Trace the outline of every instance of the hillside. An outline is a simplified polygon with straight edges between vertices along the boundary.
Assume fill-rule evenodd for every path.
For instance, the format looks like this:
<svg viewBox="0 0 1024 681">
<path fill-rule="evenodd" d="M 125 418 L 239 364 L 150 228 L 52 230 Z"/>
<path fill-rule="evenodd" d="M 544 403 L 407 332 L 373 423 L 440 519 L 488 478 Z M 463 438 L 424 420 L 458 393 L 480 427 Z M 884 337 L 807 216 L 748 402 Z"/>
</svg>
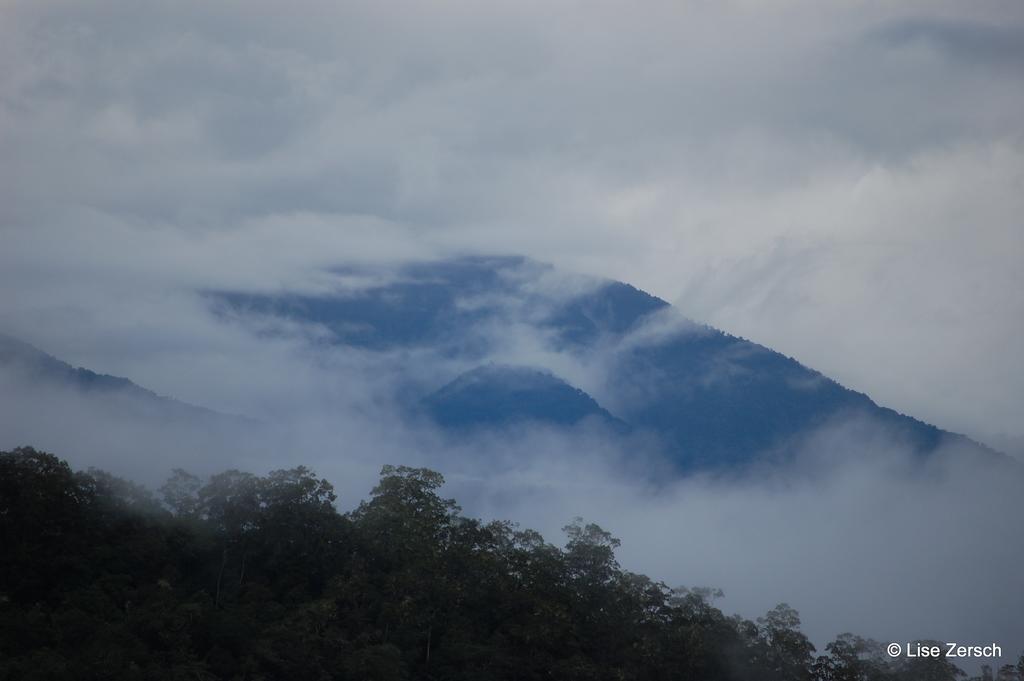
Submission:
<svg viewBox="0 0 1024 681">
<path fill-rule="evenodd" d="M 380 353 L 402 350 L 433 353 L 439 363 L 451 360 L 478 364 L 515 364 L 538 375 L 559 375 L 557 364 L 525 365 L 516 358 L 515 338 L 526 337 L 549 357 L 584 366 L 595 378 L 587 389 L 567 384 L 560 390 L 553 385 L 530 391 L 517 387 L 523 376 L 515 372 L 454 375 L 420 397 L 442 428 L 463 427 L 466 421 L 497 426 L 523 416 L 555 423 L 574 423 L 582 413 L 602 411 L 638 430 L 655 435 L 679 470 L 726 468 L 745 465 L 799 442 L 811 431 L 833 423 L 864 422 L 905 448 L 923 456 L 949 443 L 986 455 L 992 451 L 961 436 L 875 404 L 872 400 L 775 351 L 689 320 L 666 302 L 624 283 L 563 275 L 548 267 L 519 257 L 476 257 L 408 265 L 395 271 L 343 270 L 346 275 L 359 274 L 372 284 L 328 294 L 207 292 L 212 308 L 227 321 L 239 317 L 282 319 L 327 330 L 330 342 Z"/>
<path fill-rule="evenodd" d="M 498 427 L 525 422 L 546 423 L 561 426 L 573 426 L 587 419 L 621 432 L 629 428 L 623 422 L 613 416 L 585 392 L 546 372 L 530 368 L 488 365 L 468 371 L 424 399 L 424 406 L 435 422 L 446 428 L 477 428 Z"/>
<path fill-rule="evenodd" d="M 717 590 L 675 588 L 621 568 L 614 553 L 620 541 L 597 525 L 578 519 L 566 527 L 563 548 L 509 522 L 485 522 L 463 516 L 455 501 L 438 495 L 444 477 L 427 469 L 385 466 L 371 496 L 350 513 L 337 513 L 333 486 L 302 466 L 258 476 L 234 470 L 202 479 L 178 470 L 161 489 L 161 496 L 101 471 L 77 472 L 53 455 L 21 447 L 0 458 L 0 678 L 22 681 L 228 679 L 393 681 L 420 679 L 528 681 L 532 679 L 682 681 L 827 681 L 861 679 L 880 681 L 953 681 L 963 674 L 943 658 L 887 658 L 878 642 L 844 633 L 819 653 L 800 628 L 799 613 L 782 603 L 755 620 L 727 616 L 712 603 Z M 1007 665 L 998 678 L 1019 681 L 1024 658 L 1016 667 Z"/>
</svg>

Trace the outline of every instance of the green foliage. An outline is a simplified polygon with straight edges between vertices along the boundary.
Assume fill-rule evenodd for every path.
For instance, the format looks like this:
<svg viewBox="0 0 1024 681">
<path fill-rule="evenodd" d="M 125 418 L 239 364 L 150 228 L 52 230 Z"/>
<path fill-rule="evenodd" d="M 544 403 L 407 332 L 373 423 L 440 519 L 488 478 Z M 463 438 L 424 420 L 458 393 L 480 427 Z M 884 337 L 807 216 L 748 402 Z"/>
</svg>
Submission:
<svg viewBox="0 0 1024 681">
<path fill-rule="evenodd" d="M 51 454 L 23 447 L 0 455 L 0 679 L 307 680 L 518 679 L 812 681 L 948 680 L 959 672 L 945 661 L 890 662 L 873 641 L 843 634 L 817 659 L 793 609 L 781 604 L 756 622 L 726 616 L 711 604 L 722 592 L 709 589 L 671 589 L 644 576 L 622 570 L 614 555 L 620 542 L 598 526 L 577 519 L 567 527 L 564 549 L 508 522 L 485 523 L 461 516 L 455 501 L 439 497 L 443 476 L 425 469 L 385 466 L 370 498 L 349 514 L 338 514 L 331 485 L 302 466 L 258 476 L 231 470 L 203 480 L 178 469 L 161 489 L 161 502 L 142 488 L 99 471 L 76 473 Z M 1008 666 L 998 672 L 1000 681 L 1020 681 L 1019 669 Z"/>
</svg>

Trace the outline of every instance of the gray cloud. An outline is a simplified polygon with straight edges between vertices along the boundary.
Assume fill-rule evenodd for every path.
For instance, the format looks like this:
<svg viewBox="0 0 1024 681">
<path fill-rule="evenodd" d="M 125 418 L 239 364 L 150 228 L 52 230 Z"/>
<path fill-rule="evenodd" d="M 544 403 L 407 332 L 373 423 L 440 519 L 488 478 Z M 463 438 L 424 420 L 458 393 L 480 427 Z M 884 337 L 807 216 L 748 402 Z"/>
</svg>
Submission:
<svg viewBox="0 0 1024 681">
<path fill-rule="evenodd" d="M 929 18 L 902 20 L 878 30 L 878 38 L 883 42 L 898 47 L 912 47 L 916 43 L 923 43 L 946 54 L 952 58 L 987 67 L 1019 68 L 1024 62 L 1024 30 L 1018 25 L 1005 25 L 972 21 L 957 21 Z"/>
<path fill-rule="evenodd" d="M 316 267 L 366 257 L 398 259 L 448 252 L 522 252 L 574 270 L 625 279 L 680 305 L 689 315 L 773 346 L 903 410 L 983 438 L 989 431 L 1018 435 L 1024 369 L 1011 344 L 1022 333 L 1020 193 L 1024 99 L 1016 45 L 1024 20 L 1017 5 L 997 2 L 830 6 L 800 1 L 775 5 L 654 3 L 630 12 L 609 5 L 439 4 L 306 3 L 289 9 L 270 4 L 161 3 L 144 7 L 114 0 L 90 3 L 8 3 L 0 12 L 0 227 L 4 235 L 5 298 L 0 319 L 7 330 L 66 350 L 84 335 L 121 334 L 129 318 L 147 313 L 75 293 L 121 276 L 158 291 L 226 281 L 265 288 L 305 281 Z M 81 355 L 92 365 L 128 374 L 119 356 Z M 63 330 L 42 319 L 75 319 Z"/>
</svg>

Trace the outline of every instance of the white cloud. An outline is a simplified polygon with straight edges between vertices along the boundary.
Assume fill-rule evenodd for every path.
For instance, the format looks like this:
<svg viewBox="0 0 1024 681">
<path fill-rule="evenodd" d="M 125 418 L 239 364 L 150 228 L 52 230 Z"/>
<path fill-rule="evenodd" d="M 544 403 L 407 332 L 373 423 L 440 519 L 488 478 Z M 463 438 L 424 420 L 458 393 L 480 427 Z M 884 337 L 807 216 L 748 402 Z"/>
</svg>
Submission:
<svg viewBox="0 0 1024 681">
<path fill-rule="evenodd" d="M 1024 364 L 1011 347 L 1024 325 L 1020 289 L 1023 89 L 1014 38 L 1024 27 L 1019 5 L 996 2 L 823 5 L 819 3 L 653 3 L 639 10 L 591 3 L 390 4 L 309 2 L 286 10 L 274 5 L 15 2 L 0 8 L 0 227 L 4 238 L 5 296 L 0 315 L 4 328 L 66 351 L 80 339 L 153 323 L 130 302 L 112 307 L 83 293 L 121 276 L 143 289 L 231 283 L 252 287 L 314 286 L 309 273 L 324 263 L 363 258 L 407 258 L 455 251 L 520 252 L 567 268 L 626 280 L 677 303 L 692 316 L 778 348 L 902 410 L 969 432 L 1021 434 L 1015 408 L 1024 393 Z M 54 304 L 68 324 L 42 323 Z M 87 357 L 118 371 L 117 357 Z"/>
</svg>

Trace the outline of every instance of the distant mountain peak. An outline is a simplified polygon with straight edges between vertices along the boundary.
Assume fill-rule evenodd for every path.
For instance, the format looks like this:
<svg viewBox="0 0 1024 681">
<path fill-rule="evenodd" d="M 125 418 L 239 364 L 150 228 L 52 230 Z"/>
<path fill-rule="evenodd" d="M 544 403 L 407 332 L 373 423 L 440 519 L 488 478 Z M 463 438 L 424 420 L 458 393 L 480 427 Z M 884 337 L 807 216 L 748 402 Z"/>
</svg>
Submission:
<svg viewBox="0 0 1024 681">
<path fill-rule="evenodd" d="M 28 343 L 7 335 L 0 334 L 0 365 L 20 371 L 35 380 L 65 383 L 79 389 L 88 390 L 129 390 L 143 392 L 149 397 L 158 398 L 156 394 L 137 385 L 128 379 L 94 372 L 90 370 L 73 366 L 48 354 Z"/>
<path fill-rule="evenodd" d="M 248 421 L 242 417 L 231 416 L 164 396 L 142 387 L 127 378 L 97 373 L 88 369 L 73 366 L 52 356 L 30 344 L 8 335 L 0 334 L 0 369 L 6 369 L 19 379 L 36 385 L 68 389 L 98 396 L 114 396 L 127 398 L 116 402 L 119 409 L 125 409 L 135 415 L 144 413 L 177 419 L 197 419 L 204 422 L 222 420 Z"/>
<path fill-rule="evenodd" d="M 662 300 L 625 283 L 559 272 L 550 266 L 517 256 L 471 256 L 392 266 L 337 267 L 327 271 L 337 276 L 327 291 L 266 293 L 235 291 L 203 291 L 213 313 L 226 323 L 244 322 L 258 334 L 305 333 L 319 343 L 354 348 L 393 370 L 404 390 L 397 397 L 399 404 L 416 404 L 444 429 L 466 431 L 532 423 L 571 428 L 582 422 L 602 422 L 617 431 L 649 434 L 679 471 L 738 468 L 778 452 L 798 449 L 813 432 L 845 421 L 868 425 L 850 430 L 869 447 L 868 429 L 886 433 L 900 448 L 925 457 L 951 442 L 976 451 L 991 452 L 977 443 L 875 404 L 872 400 L 773 350 L 690 320 Z M 75 368 L 18 341 L 0 339 L 0 365 L 16 358 L 42 379 L 58 379 L 82 389 L 109 388 L 137 396 L 145 404 L 164 399 L 124 379 Z M 588 371 L 587 393 L 555 374 L 567 365 Z M 431 379 L 451 366 L 472 367 L 438 389 Z"/>
<path fill-rule="evenodd" d="M 492 363 L 467 371 L 424 399 L 423 404 L 433 420 L 444 427 L 461 429 L 505 426 L 515 423 L 532 422 L 573 426 L 588 418 L 621 431 L 629 427 L 602 407 L 591 396 L 544 369 Z"/>
</svg>

